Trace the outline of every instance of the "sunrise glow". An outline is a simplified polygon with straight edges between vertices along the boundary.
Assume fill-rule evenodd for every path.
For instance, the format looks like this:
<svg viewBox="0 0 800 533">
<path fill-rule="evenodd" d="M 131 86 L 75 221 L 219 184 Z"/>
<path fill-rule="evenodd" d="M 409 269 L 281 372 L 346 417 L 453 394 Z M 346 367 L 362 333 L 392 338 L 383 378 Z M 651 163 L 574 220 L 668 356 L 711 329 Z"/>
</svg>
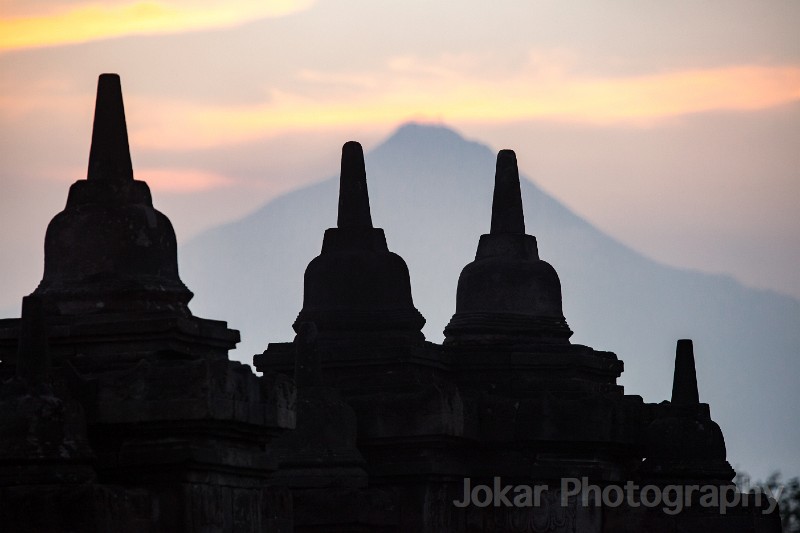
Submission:
<svg viewBox="0 0 800 533">
<path fill-rule="evenodd" d="M 260 18 L 282 16 L 308 8 L 311 4 L 311 0 L 273 0 L 258 2 L 243 0 L 227 2 L 195 2 L 158 0 L 123 3 L 118 5 L 87 4 L 50 13 L 0 18 L 0 52 L 21 49 L 71 44 L 121 36 L 180 32 L 231 26 Z"/>
<path fill-rule="evenodd" d="M 277 90 L 272 93 L 268 104 L 222 107 L 190 105 L 181 102 L 151 101 L 137 104 L 146 109 L 158 109 L 153 122 L 135 133 L 137 143 L 145 146 L 202 147 L 245 141 L 281 131 L 349 125 L 387 125 L 418 118 L 449 121 L 493 122 L 547 119 L 604 124 L 620 123 L 647 124 L 661 119 L 692 113 L 720 110 L 757 110 L 800 100 L 800 67 L 741 67 L 676 72 L 629 78 L 585 79 L 543 79 L 521 76 L 500 80 L 487 80 L 452 74 L 433 80 L 410 80 L 406 78 L 363 80 L 371 89 L 338 99 L 327 97 L 312 98 Z"/>
<path fill-rule="evenodd" d="M 176 168 L 145 168 L 135 168 L 135 179 L 146 181 L 151 189 L 155 192 L 172 193 L 187 193 L 204 191 L 235 184 L 235 180 L 225 176 L 201 170 Z"/>
</svg>

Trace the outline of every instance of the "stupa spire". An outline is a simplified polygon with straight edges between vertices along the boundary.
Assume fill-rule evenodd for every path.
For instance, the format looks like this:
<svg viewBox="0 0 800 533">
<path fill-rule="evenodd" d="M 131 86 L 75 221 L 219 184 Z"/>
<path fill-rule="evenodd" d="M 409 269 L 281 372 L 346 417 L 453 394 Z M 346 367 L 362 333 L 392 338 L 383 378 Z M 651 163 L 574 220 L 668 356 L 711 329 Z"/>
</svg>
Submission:
<svg viewBox="0 0 800 533">
<path fill-rule="evenodd" d="M 341 168 L 337 226 L 341 228 L 373 228 L 370 210 L 363 150 L 359 142 L 352 141 L 345 143 L 342 149 Z"/>
<path fill-rule="evenodd" d="M 133 180 L 133 175 L 119 74 L 100 74 L 98 84 L 92 138 L 87 176 L 89 180 L 95 179 L 118 180 Z"/>
<path fill-rule="evenodd" d="M 47 314 L 55 313 L 70 315 L 125 312 L 136 310 L 175 312 L 186 317 L 190 314 L 186 304 L 192 296 L 178 275 L 176 237 L 169 219 L 153 208 L 150 190 L 146 182 L 133 179 L 131 162 L 119 75 L 102 73 L 99 77 L 87 179 L 80 179 L 71 185 L 64 210 L 51 220 L 45 238 L 45 265 L 43 278 L 35 294 L 44 298 Z"/>
<path fill-rule="evenodd" d="M 491 234 L 505 233 L 524 234 L 525 229 L 520 187 L 519 174 L 515 151 L 506 149 L 499 152 L 497 157 L 494 194 L 492 207 Z"/>
<path fill-rule="evenodd" d="M 337 227 L 326 229 L 320 255 L 310 262 L 305 272 L 303 307 L 294 324 L 295 331 L 299 334 L 304 322 L 313 322 L 318 331 L 321 346 L 331 338 L 346 339 L 374 334 L 379 331 L 395 336 L 399 342 L 421 342 L 424 338 L 421 331 L 425 321 L 413 304 L 408 268 L 400 256 L 389 251 L 383 229 L 373 227 L 370 210 L 363 150 L 358 142 L 351 141 L 344 144 L 342 151 Z"/>
<path fill-rule="evenodd" d="M 552 266 L 539 258 L 536 238 L 525 233 L 519 174 L 515 152 L 511 150 L 501 150 L 497 156 L 490 233 L 481 236 L 474 261 L 464 267 L 459 278 L 456 299 L 456 312 L 445 330 L 445 343 L 515 343 L 519 342 L 568 344 L 571 333 L 563 315 L 560 279 Z"/>
<path fill-rule="evenodd" d="M 692 339 L 680 339 L 677 343 L 672 396 L 671 401 L 673 405 L 684 406 L 693 406 L 699 404 L 699 399 Z"/>
</svg>

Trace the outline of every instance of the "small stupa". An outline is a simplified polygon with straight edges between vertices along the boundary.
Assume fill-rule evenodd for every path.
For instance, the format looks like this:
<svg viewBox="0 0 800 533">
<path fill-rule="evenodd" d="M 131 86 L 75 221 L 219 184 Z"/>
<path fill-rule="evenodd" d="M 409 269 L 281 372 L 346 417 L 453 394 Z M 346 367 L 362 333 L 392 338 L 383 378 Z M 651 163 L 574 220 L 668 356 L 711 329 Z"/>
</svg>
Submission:
<svg viewBox="0 0 800 533">
<path fill-rule="evenodd" d="M 726 448 L 721 428 L 710 417 L 709 405 L 700 403 L 696 373 L 693 343 L 691 339 L 682 339 L 677 342 L 674 374 L 671 401 L 663 404 L 661 413 L 648 427 L 646 433 L 646 458 L 642 466 L 643 473 L 651 480 L 666 483 L 690 483 L 699 479 L 708 482 L 713 481 L 723 484 L 732 483 L 735 472 L 726 459 Z"/>
<path fill-rule="evenodd" d="M 567 343 L 572 334 L 563 315 L 560 279 L 552 266 L 539 258 L 536 238 L 525 233 L 525 228 L 516 155 L 512 150 L 500 150 L 497 159 L 490 234 L 480 236 L 475 260 L 462 270 L 458 283 L 455 314 L 445 329 L 446 343 L 529 342 Z"/>
<path fill-rule="evenodd" d="M 178 273 L 176 236 L 169 219 L 154 208 L 149 187 L 145 181 L 134 180 L 119 75 L 103 74 L 99 78 L 87 178 L 71 185 L 65 209 L 54 217 L 48 227 L 45 239 L 45 265 L 43 279 L 34 294 L 45 298 L 50 314 L 68 315 L 121 312 L 166 312 L 188 316 L 187 304 L 193 295 L 180 280 Z"/>
<path fill-rule="evenodd" d="M 425 320 L 413 304 L 408 268 L 400 256 L 389 251 L 383 229 L 373 227 L 370 210 L 363 150 L 359 143 L 351 141 L 343 145 L 342 152 L 337 227 L 326 230 L 320 255 L 311 261 L 305 272 L 303 307 L 294 323 L 295 331 L 301 323 L 314 323 L 318 331 L 320 341 L 336 338 L 375 336 L 405 337 L 410 340 L 420 341 L 424 338 L 421 332 Z"/>
</svg>

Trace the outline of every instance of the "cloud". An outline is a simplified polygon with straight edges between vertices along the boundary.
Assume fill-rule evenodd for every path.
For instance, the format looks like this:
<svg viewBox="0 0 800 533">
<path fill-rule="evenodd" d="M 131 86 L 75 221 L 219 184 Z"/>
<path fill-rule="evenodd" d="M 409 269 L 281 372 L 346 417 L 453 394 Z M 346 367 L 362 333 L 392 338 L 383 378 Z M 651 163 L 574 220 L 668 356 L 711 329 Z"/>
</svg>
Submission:
<svg viewBox="0 0 800 533">
<path fill-rule="evenodd" d="M 223 2 L 208 0 L 197 2 L 181 0 L 146 0 L 137 2 L 87 3 L 71 7 L 63 6 L 55 7 L 45 13 L 22 14 L 0 18 L 0 52 L 21 49 L 64 45 L 131 35 L 176 33 L 206 29 L 227 27 L 262 18 L 283 16 L 309 8 L 313 0 L 266 0 L 262 1 L 238 0 Z"/>
<path fill-rule="evenodd" d="M 426 119 L 453 122 L 494 123 L 541 119 L 598 124 L 646 125 L 665 118 L 708 111 L 752 111 L 774 107 L 800 99 L 800 66 L 737 66 L 664 72 L 639 76 L 587 78 L 573 75 L 559 65 L 542 66 L 540 62 L 532 62 L 530 67 L 502 76 L 482 76 L 479 67 L 460 58 L 440 64 L 432 64 L 408 58 L 394 58 L 383 71 L 374 73 L 328 73 L 305 70 L 298 75 L 299 83 L 271 90 L 268 101 L 253 105 L 216 106 L 169 100 L 138 101 L 137 108 L 153 110 L 150 121 L 134 134 L 138 145 L 150 147 L 195 148 L 238 143 L 287 131 L 355 125 L 393 124 L 410 119 Z M 331 82 L 341 86 L 331 92 Z"/>
<path fill-rule="evenodd" d="M 146 181 L 153 191 L 167 193 L 191 193 L 211 190 L 233 185 L 237 182 L 229 177 L 214 173 L 193 169 L 171 168 L 135 168 L 135 179 Z"/>
<path fill-rule="evenodd" d="M 146 181 L 154 193 L 169 194 L 177 194 L 200 193 L 214 191 L 235 186 L 241 187 L 247 185 L 240 180 L 221 173 L 193 168 L 186 166 L 155 166 L 149 165 L 141 166 L 134 164 L 134 179 Z M 74 180 L 86 179 L 86 168 L 82 166 L 65 167 L 61 166 L 45 166 L 33 172 L 28 172 L 30 178 L 39 181 L 60 183 L 67 188 Z"/>
</svg>

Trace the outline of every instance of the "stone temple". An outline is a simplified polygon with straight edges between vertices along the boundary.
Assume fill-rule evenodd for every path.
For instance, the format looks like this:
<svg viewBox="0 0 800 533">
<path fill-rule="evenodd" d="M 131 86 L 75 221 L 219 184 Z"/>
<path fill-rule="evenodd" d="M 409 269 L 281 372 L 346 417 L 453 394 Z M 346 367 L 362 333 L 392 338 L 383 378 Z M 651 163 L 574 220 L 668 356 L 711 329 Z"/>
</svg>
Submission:
<svg viewBox="0 0 800 533">
<path fill-rule="evenodd" d="M 19 532 L 645 532 L 780 532 L 779 515 L 765 494 L 737 492 L 720 428 L 699 396 L 691 340 L 677 340 L 672 399 L 651 405 L 616 384 L 624 365 L 613 353 L 570 343 L 572 332 L 563 314 L 558 273 L 539 255 L 536 238 L 525 233 L 516 156 L 510 149 L 498 153 L 490 232 L 477 238 L 476 257 L 460 274 L 455 309 L 441 345 L 427 342 L 421 331 L 425 320 L 413 303 L 409 271 L 403 259 L 390 251 L 391 236 L 372 224 L 362 146 L 352 141 L 343 146 L 337 227 L 325 231 L 320 254 L 308 264 L 292 341 L 271 343 L 252 360 L 256 371 L 227 357 L 240 335 L 223 321 L 195 317 L 188 307 L 192 294 L 179 277 L 175 234 L 168 218 L 154 208 L 148 184 L 133 178 L 119 76 L 104 73 L 99 80 L 87 179 L 72 184 L 65 208 L 51 220 L 45 236 L 45 265 L 41 283 L 22 303 L 21 318 L 0 319 L 0 530 Z"/>
</svg>

